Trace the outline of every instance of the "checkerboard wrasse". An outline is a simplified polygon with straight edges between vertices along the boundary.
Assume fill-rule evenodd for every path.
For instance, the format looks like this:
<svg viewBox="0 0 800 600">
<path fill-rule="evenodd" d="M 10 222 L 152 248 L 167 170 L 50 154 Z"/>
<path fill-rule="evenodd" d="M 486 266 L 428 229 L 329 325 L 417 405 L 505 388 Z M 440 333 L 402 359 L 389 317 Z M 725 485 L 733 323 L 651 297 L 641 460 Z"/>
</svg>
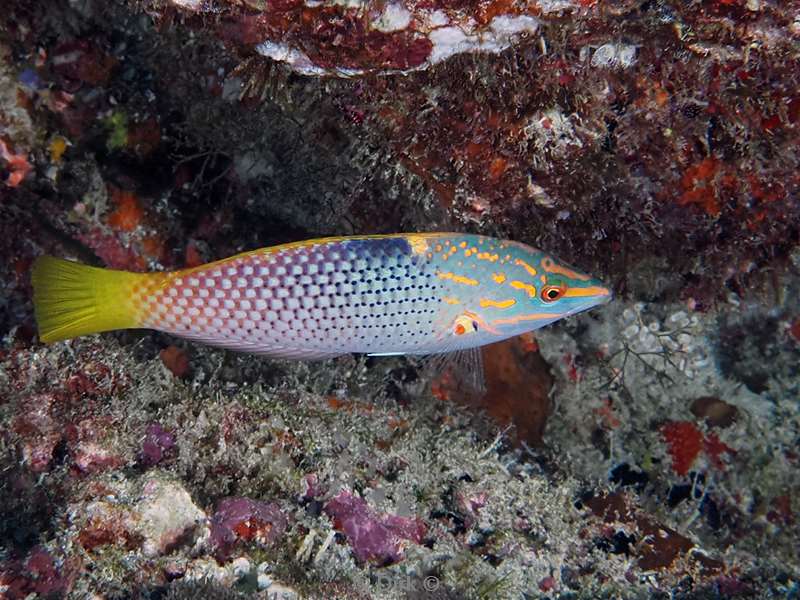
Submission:
<svg viewBox="0 0 800 600">
<path fill-rule="evenodd" d="M 173 272 L 134 273 L 97 268 L 47 256 L 38 258 L 33 268 L 34 304 L 40 339 L 48 343 L 94 333 L 127 328 L 147 328 L 219 347 L 292 359 L 320 359 L 348 353 L 379 355 L 425 355 L 472 349 L 535 329 L 610 300 L 611 292 L 598 281 L 564 264 L 551 255 L 517 242 L 459 233 L 420 233 L 391 235 L 324 238 L 259 249 L 197 267 Z"/>
</svg>

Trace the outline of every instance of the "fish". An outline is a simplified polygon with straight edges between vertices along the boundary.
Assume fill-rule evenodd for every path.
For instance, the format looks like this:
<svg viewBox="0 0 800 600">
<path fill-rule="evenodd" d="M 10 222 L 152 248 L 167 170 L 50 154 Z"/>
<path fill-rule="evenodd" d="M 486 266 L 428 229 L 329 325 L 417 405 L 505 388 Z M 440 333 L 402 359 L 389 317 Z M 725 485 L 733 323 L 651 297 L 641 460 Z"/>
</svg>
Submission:
<svg viewBox="0 0 800 600">
<path fill-rule="evenodd" d="M 609 301 L 613 294 L 601 282 L 565 264 L 548 253 L 514 241 L 463 233 L 409 233 L 320 238 L 257 249 L 196 267 L 169 272 L 137 273 L 99 268 L 49 256 L 39 256 L 32 267 L 33 305 L 41 342 L 49 343 L 106 331 L 136 328 L 151 329 L 212 346 L 287 359 L 323 359 L 351 353 L 374 355 L 437 355 L 473 349 L 533 330 Z"/>
</svg>

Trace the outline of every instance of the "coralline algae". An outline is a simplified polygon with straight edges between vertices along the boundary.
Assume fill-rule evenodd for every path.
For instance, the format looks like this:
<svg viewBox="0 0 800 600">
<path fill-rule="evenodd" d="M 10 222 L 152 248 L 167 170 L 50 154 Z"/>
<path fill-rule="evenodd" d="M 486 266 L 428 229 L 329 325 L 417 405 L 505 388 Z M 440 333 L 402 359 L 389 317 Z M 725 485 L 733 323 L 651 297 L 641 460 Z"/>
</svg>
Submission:
<svg viewBox="0 0 800 600">
<path fill-rule="evenodd" d="M 171 0 L 166 4 L 188 15 L 215 15 L 221 22 L 218 32 L 221 38 L 235 45 L 250 45 L 258 54 L 287 64 L 296 72 L 308 75 L 358 76 L 370 73 L 390 74 L 424 69 L 457 54 L 475 52 L 497 53 L 507 48 L 522 35 L 534 35 L 538 28 L 541 8 L 535 5 L 522 10 L 504 2 L 455 5 L 432 2 L 375 2 L 306 1 L 298 0 L 239 3 L 222 0 L 211 3 Z"/>
</svg>

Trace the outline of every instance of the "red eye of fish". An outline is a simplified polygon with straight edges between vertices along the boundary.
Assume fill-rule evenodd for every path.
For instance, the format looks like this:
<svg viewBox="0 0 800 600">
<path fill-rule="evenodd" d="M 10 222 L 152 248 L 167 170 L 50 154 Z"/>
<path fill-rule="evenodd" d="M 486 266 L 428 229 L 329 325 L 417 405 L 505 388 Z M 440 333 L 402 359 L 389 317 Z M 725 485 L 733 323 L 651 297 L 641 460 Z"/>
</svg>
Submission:
<svg viewBox="0 0 800 600">
<path fill-rule="evenodd" d="M 454 331 L 456 335 L 463 335 L 466 331 L 464 325 L 459 323 L 455 327 L 455 331 Z"/>
<path fill-rule="evenodd" d="M 565 287 L 561 286 L 554 286 L 546 286 L 542 289 L 540 297 L 545 302 L 552 302 L 562 297 L 565 291 Z"/>
</svg>

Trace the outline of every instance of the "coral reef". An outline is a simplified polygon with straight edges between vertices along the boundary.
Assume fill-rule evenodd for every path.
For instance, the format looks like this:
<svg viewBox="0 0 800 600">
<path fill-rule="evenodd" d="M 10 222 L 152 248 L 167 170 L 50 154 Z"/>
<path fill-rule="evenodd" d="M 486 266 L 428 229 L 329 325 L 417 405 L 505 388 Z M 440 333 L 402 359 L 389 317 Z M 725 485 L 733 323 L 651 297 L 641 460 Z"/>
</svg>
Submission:
<svg viewBox="0 0 800 600">
<path fill-rule="evenodd" d="M 797 510 L 800 415 L 800 274 L 797 129 L 800 106 L 797 5 L 763 0 L 459 2 L 308 2 L 261 0 L 131 0 L 37 3 L 9 0 L 0 16 L 0 497 L 0 597 L 207 598 L 496 598 L 795 597 L 800 577 Z M 251 248 L 320 235 L 439 229 L 478 230 L 546 248 L 613 284 L 618 299 L 606 307 L 483 351 L 486 391 L 467 390 L 458 379 L 403 358 L 346 357 L 323 363 L 287 363 L 210 349 L 149 332 L 120 332 L 44 347 L 37 341 L 28 272 L 35 257 L 46 252 L 112 268 L 142 271 L 193 266 Z"/>
<path fill-rule="evenodd" d="M 394 2 L 388 3 L 374 2 L 354 3 L 321 2 L 310 5 L 301 1 L 259 2 L 241 3 L 224 1 L 212 3 L 156 0 L 143 5 L 156 14 L 170 9 L 195 17 L 199 15 L 214 15 L 218 21 L 214 33 L 233 46 L 249 47 L 262 56 L 287 63 L 294 70 L 304 74 L 350 76 L 372 73 L 397 73 L 426 68 L 459 53 L 478 52 L 497 53 L 509 47 L 520 35 L 536 33 L 538 9 L 520 10 L 501 2 L 474 5 L 428 2 L 412 3 Z"/>
</svg>

